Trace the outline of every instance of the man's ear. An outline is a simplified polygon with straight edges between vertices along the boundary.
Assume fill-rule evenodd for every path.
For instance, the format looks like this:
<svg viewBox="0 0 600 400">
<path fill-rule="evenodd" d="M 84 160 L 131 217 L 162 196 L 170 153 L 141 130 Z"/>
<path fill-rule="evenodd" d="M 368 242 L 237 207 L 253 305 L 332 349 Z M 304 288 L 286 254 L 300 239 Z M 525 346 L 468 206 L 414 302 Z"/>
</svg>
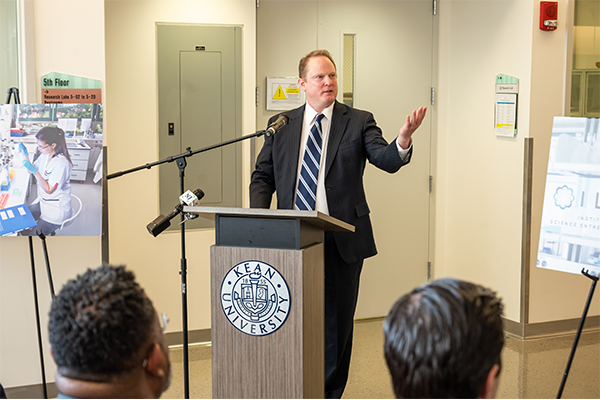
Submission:
<svg viewBox="0 0 600 400">
<path fill-rule="evenodd" d="M 53 351 L 52 346 L 53 345 L 49 344 L 49 351 L 52 358 L 55 363 L 56 363 L 55 358 L 54 360 L 54 355 Z"/>
<path fill-rule="evenodd" d="M 500 367 L 498 364 L 494 364 L 490 370 L 488 374 L 481 393 L 480 398 L 487 399 L 492 399 L 496 397 L 496 395 L 499 383 L 499 371 Z"/>
<path fill-rule="evenodd" d="M 306 85 L 305 81 L 301 78 L 298 79 L 298 84 L 302 89 L 302 90 L 306 91 L 305 85 Z"/>
<path fill-rule="evenodd" d="M 147 373 L 155 377 L 165 378 L 168 373 L 168 360 L 161 347 L 158 343 L 153 343 L 148 354 L 147 363 L 145 363 L 145 369 Z"/>
<path fill-rule="evenodd" d="M 164 391 L 168 387 L 170 379 L 169 372 L 169 363 L 168 356 L 163 349 L 158 343 L 153 343 L 149 351 L 148 356 L 143 365 L 146 375 L 148 384 L 154 398 L 159 398 Z"/>
</svg>

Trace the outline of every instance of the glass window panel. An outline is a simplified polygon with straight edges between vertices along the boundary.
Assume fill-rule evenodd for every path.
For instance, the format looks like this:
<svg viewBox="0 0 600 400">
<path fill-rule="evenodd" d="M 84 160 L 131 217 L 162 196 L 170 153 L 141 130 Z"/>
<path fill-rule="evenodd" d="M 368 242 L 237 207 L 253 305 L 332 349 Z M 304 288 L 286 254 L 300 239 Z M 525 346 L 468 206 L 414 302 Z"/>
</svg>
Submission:
<svg viewBox="0 0 600 400">
<path fill-rule="evenodd" d="M 586 78 L 585 87 L 586 91 L 585 104 L 585 117 L 600 117 L 600 71 L 588 71 L 586 74 Z"/>
<path fill-rule="evenodd" d="M 581 105 L 580 107 L 581 101 L 581 83 L 582 71 L 573 71 L 572 75 L 571 84 L 571 100 L 570 117 L 577 117 L 581 116 Z"/>
<path fill-rule="evenodd" d="M 575 0 L 574 7 L 573 48 L 573 54 L 571 88 L 571 116 L 596 117 L 600 116 L 600 81 L 597 76 L 600 66 L 600 2 L 596 0 Z"/>
<path fill-rule="evenodd" d="M 2 0 L 0 3 L 0 96 L 4 96 L 9 88 L 19 86 L 18 71 L 18 57 L 17 34 L 17 0 Z M 0 102 L 3 103 L 6 97 L 0 97 Z"/>
<path fill-rule="evenodd" d="M 343 66 L 343 81 L 342 85 L 343 91 L 343 103 L 352 107 L 354 103 L 354 58 L 355 36 L 354 34 L 344 34 Z"/>
</svg>

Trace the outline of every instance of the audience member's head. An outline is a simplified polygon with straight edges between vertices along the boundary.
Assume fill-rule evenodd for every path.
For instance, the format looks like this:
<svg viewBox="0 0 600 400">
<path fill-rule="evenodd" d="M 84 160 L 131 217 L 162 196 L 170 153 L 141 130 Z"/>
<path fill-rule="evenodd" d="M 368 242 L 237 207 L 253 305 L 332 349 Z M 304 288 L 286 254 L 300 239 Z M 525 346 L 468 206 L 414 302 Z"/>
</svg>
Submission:
<svg viewBox="0 0 600 400">
<path fill-rule="evenodd" d="M 170 365 L 167 346 L 159 317 L 151 301 L 140 286 L 136 283 L 134 274 L 121 266 L 104 265 L 94 270 L 88 269 L 85 273 L 68 282 L 53 300 L 49 316 L 49 331 L 51 351 L 57 365 L 56 384 L 61 395 L 78 398 L 157 398 L 168 387 L 170 379 Z"/>
<path fill-rule="evenodd" d="M 496 394 L 501 366 L 501 351 L 504 345 L 503 323 L 501 318 L 503 309 L 502 301 L 489 289 L 471 283 L 449 278 L 444 278 L 420 286 L 398 300 L 391 309 L 384 324 L 385 345 L 385 356 L 391 374 L 394 391 L 397 398 L 493 398 Z"/>
</svg>

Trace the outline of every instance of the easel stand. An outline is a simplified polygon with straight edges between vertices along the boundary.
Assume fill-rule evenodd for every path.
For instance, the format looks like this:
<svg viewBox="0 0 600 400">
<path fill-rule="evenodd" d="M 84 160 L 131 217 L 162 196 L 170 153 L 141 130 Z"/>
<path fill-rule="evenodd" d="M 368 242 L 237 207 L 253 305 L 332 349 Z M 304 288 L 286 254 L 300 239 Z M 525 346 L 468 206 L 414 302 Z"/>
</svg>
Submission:
<svg viewBox="0 0 600 400">
<path fill-rule="evenodd" d="M 6 104 L 9 104 L 10 102 L 11 96 L 14 96 L 15 102 L 15 104 L 20 104 L 19 92 L 17 88 L 13 87 L 14 88 L 9 88 L 7 91 L 7 97 Z"/>
<path fill-rule="evenodd" d="M 35 266 L 33 244 L 33 239 L 31 235 L 28 238 L 30 258 L 34 299 L 34 304 L 36 317 L 36 321 L 38 340 L 39 351 L 43 390 L 44 399 L 48 399 L 46 378 L 45 373 L 41 328 L 39 310 L 39 306 Z M 40 233 L 38 235 L 42 241 L 43 248 L 50 290 L 53 299 L 55 296 L 54 288 L 45 236 Z M 7 97 L 6 104 L 10 104 L 11 97 L 14 97 L 15 104 L 20 104 L 19 92 L 18 89 L 13 87 L 7 90 Z"/>
<path fill-rule="evenodd" d="M 182 212 L 180 225 L 181 235 L 181 256 L 180 269 L 182 297 L 182 319 L 183 341 L 184 390 L 184 398 L 189 400 L 189 361 L 188 357 L 189 353 L 188 326 L 187 297 L 187 265 L 185 243 L 185 216 Z M 259 131 L 254 133 L 224 142 L 193 151 L 188 147 L 186 152 L 154 162 L 145 164 L 137 167 L 107 175 L 107 180 L 115 178 L 144 169 L 150 169 L 155 166 L 175 161 L 179 169 L 180 191 L 180 195 L 185 192 L 184 182 L 185 170 L 187 163 L 186 159 L 196 154 L 215 149 L 251 138 L 263 136 L 267 131 Z"/>
<path fill-rule="evenodd" d="M 39 306 L 37 290 L 35 267 L 34 255 L 33 246 L 33 240 L 31 236 L 28 237 L 31 268 L 34 299 L 38 340 L 40 362 L 42 377 L 43 391 L 44 399 L 48 399 L 44 360 L 43 351 L 41 329 L 40 317 L 39 312 Z"/>
<path fill-rule="evenodd" d="M 55 295 L 54 287 L 53 282 L 48 252 L 46 241 L 46 237 L 42 233 L 38 233 L 38 237 L 41 239 L 45 260 L 46 267 L 47 271 L 49 286 L 52 299 L 54 299 Z"/>
<path fill-rule="evenodd" d="M 588 270 L 582 269 L 581 273 L 592 280 L 592 282 L 587 301 L 580 322 L 574 341 L 567 365 L 562 379 L 558 393 L 556 398 L 560 399 L 566 383 L 571 365 L 572 363 L 583 328 L 589 309 L 596 285 L 598 281 L 599 277 L 589 274 Z"/>
</svg>

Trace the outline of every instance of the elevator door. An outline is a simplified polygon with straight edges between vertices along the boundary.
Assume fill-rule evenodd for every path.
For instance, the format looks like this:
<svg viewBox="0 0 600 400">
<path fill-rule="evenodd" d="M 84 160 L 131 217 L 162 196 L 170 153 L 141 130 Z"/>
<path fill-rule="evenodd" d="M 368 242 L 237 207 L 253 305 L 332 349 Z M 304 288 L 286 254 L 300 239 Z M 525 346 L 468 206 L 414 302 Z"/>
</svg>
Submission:
<svg viewBox="0 0 600 400">
<path fill-rule="evenodd" d="M 298 60 L 310 50 L 326 48 L 333 54 L 337 66 L 339 91 L 337 101 L 344 102 L 343 93 L 349 91 L 343 75 L 345 63 L 353 63 L 354 75 L 352 102 L 354 107 L 371 111 L 388 141 L 394 140 L 407 114 L 420 106 L 429 106 L 432 81 L 432 66 L 434 18 L 430 1 L 417 0 L 359 1 L 283 1 L 261 1 L 257 14 L 257 84 L 262 93 L 266 76 L 297 76 Z M 431 106 L 426 119 L 414 136 L 414 151 L 411 163 L 395 174 L 390 175 L 370 165 L 365 170 L 365 182 L 379 255 L 365 261 L 356 318 L 384 316 L 398 296 L 427 281 L 429 254 L 430 228 L 430 196 L 429 189 L 432 111 Z M 268 117 L 274 113 L 265 109 L 262 95 L 257 112 L 258 129 L 264 125 Z M 353 58 L 344 49 L 344 35 L 354 36 Z"/>
</svg>

